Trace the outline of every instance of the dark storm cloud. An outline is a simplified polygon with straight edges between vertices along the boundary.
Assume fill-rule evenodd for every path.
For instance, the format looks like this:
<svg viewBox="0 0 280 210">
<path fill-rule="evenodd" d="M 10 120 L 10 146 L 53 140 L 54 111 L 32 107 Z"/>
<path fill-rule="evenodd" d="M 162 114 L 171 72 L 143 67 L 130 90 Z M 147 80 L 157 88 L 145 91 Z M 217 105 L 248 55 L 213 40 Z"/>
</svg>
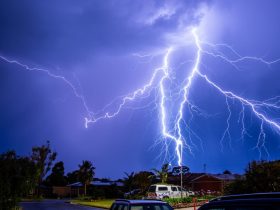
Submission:
<svg viewBox="0 0 280 210">
<path fill-rule="evenodd" d="M 54 62 L 63 63 L 67 63 L 81 59 L 95 53 L 102 51 L 123 53 L 123 52 L 151 46 L 155 47 L 162 44 L 163 40 L 161 38 L 162 34 L 176 29 L 178 19 L 182 13 L 193 13 L 198 4 L 196 1 L 185 1 L 188 3 L 183 3 L 180 1 L 174 1 L 171 5 L 167 4 L 168 1 L 111 1 L 107 2 L 101 1 L 85 1 L 81 2 L 73 1 L 9 1 L 2 4 L 0 9 L 1 19 L 1 38 L 0 47 L 2 51 L 14 55 L 18 53 L 37 60 L 46 62 L 46 55 L 50 64 Z M 162 17 L 153 16 L 160 7 L 168 9 L 171 8 L 174 14 L 167 18 L 164 13 Z M 148 19 L 154 22 L 152 24 L 146 21 Z M 191 15 L 190 20 L 185 20 L 192 23 Z"/>
</svg>

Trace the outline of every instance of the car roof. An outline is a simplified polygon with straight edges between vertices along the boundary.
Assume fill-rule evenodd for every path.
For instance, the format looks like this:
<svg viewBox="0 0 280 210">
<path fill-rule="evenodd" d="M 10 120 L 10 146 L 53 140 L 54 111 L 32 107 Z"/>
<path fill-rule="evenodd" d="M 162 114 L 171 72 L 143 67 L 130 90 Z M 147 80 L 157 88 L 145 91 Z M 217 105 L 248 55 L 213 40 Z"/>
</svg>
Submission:
<svg viewBox="0 0 280 210">
<path fill-rule="evenodd" d="M 144 200 L 134 200 L 122 199 L 118 199 L 114 201 L 117 202 L 121 202 L 133 204 L 152 204 L 150 203 L 155 204 L 166 204 L 166 202 L 159 200 L 152 200 L 148 199 Z"/>
<path fill-rule="evenodd" d="M 267 207 L 264 209 L 270 209 L 269 207 L 275 206 L 279 207 L 280 205 L 280 199 L 277 199 L 273 198 L 271 199 L 252 199 L 228 200 L 212 202 L 207 203 L 200 207 L 199 209 L 202 210 L 210 208 L 212 209 L 215 208 L 240 207 Z"/>
<path fill-rule="evenodd" d="M 241 206 L 245 207 L 246 206 L 263 206 L 267 207 L 272 206 L 280 206 L 280 193 L 256 193 L 252 194 L 242 194 L 225 196 L 219 197 L 215 199 L 211 200 L 207 204 L 203 205 L 200 209 L 206 209 L 209 207 L 213 208 L 214 207 L 222 207 L 237 206 L 235 207 Z"/>
<path fill-rule="evenodd" d="M 181 187 L 178 185 L 170 184 L 166 184 L 158 183 L 159 184 L 154 184 L 150 186 L 170 186 Z"/>
<path fill-rule="evenodd" d="M 241 200 L 248 199 L 271 199 L 276 198 L 280 199 L 280 192 L 272 192 L 270 193 L 260 193 L 244 194 L 229 195 L 216 198 L 210 201 L 211 202 L 215 201 L 228 200 L 232 200 L 243 199 Z"/>
</svg>

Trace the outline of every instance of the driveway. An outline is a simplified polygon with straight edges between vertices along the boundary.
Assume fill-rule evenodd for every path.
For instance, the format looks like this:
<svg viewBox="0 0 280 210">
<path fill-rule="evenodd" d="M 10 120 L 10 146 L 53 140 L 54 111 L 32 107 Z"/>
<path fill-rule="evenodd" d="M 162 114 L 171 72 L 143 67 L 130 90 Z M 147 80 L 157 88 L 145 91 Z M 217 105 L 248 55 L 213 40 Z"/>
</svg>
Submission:
<svg viewBox="0 0 280 210">
<path fill-rule="evenodd" d="M 65 203 L 65 200 L 43 200 L 45 201 L 33 202 L 23 202 L 19 205 L 21 206 L 23 210 L 100 210 L 102 209 L 92 207 L 88 207 L 76 205 Z"/>
</svg>

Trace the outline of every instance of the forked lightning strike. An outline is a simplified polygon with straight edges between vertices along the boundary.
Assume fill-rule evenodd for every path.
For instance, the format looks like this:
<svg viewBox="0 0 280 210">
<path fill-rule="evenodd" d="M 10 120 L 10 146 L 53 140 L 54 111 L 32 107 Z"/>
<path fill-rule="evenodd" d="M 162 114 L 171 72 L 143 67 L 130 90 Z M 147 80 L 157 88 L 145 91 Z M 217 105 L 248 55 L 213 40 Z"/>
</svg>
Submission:
<svg viewBox="0 0 280 210">
<path fill-rule="evenodd" d="M 162 66 L 158 68 L 154 69 L 153 73 L 149 81 L 142 87 L 123 97 L 115 110 L 111 111 L 107 111 L 114 102 L 109 104 L 102 110 L 98 112 L 94 112 L 90 111 L 86 102 L 84 96 L 80 95 L 74 85 L 67 79 L 64 76 L 56 75 L 48 70 L 39 68 L 33 68 L 14 60 L 7 59 L 6 57 L 0 56 L 3 61 L 17 65 L 27 70 L 43 72 L 49 76 L 63 81 L 71 88 L 75 96 L 81 100 L 87 114 L 85 118 L 85 127 L 88 128 L 89 123 L 95 123 L 103 119 L 109 119 L 118 115 L 126 106 L 130 102 L 132 102 L 138 98 L 150 93 L 154 89 L 158 91 L 159 97 L 158 105 L 159 109 L 161 129 L 161 133 L 163 141 L 167 141 L 171 140 L 175 145 L 175 152 L 177 159 L 178 166 L 183 166 L 183 148 L 186 147 L 192 154 L 192 146 L 187 142 L 186 135 L 182 132 L 186 131 L 198 138 L 197 134 L 192 131 L 184 118 L 190 119 L 200 108 L 191 104 L 189 94 L 194 82 L 194 78 L 198 77 L 204 80 L 208 85 L 216 90 L 220 94 L 225 97 L 225 103 L 227 107 L 228 113 L 225 130 L 221 137 L 221 146 L 227 136 L 231 139 L 230 128 L 230 122 L 232 111 L 228 100 L 238 101 L 241 106 L 239 116 L 239 120 L 242 124 L 242 137 L 247 134 L 245 119 L 245 111 L 249 108 L 254 115 L 260 122 L 260 129 L 257 141 L 256 147 L 259 151 L 261 156 L 261 149 L 264 149 L 268 154 L 265 144 L 265 139 L 266 135 L 264 125 L 270 125 L 273 130 L 280 134 L 280 122 L 271 118 L 266 114 L 265 109 L 272 109 L 280 111 L 280 95 L 264 101 L 259 101 L 245 98 L 229 90 L 225 90 L 220 86 L 209 78 L 207 74 L 200 71 L 201 59 L 204 53 L 217 59 L 221 59 L 238 69 L 239 62 L 256 61 L 268 65 L 276 64 L 280 59 L 272 61 L 266 61 L 265 59 L 251 56 L 242 56 L 230 46 L 226 44 L 214 44 L 201 41 L 198 36 L 196 27 L 191 31 L 196 52 L 194 63 L 192 68 L 186 76 L 183 84 L 179 91 L 180 99 L 178 109 L 176 112 L 176 120 L 172 122 L 173 126 L 169 126 L 168 113 L 171 113 L 166 104 L 167 98 L 166 94 L 167 90 L 165 83 L 169 80 L 175 80 L 170 75 L 172 69 L 170 65 L 171 54 L 177 49 L 173 46 L 169 47 L 164 53 Z M 216 48 L 223 47 L 228 49 L 236 57 L 234 60 Z M 191 116 L 186 116 L 185 108 L 189 106 Z M 211 49 L 210 51 L 203 48 L 204 45 Z M 148 57 L 154 55 L 149 53 Z M 143 57 L 138 54 L 135 55 Z M 187 139 L 191 142 L 193 140 Z"/>
</svg>

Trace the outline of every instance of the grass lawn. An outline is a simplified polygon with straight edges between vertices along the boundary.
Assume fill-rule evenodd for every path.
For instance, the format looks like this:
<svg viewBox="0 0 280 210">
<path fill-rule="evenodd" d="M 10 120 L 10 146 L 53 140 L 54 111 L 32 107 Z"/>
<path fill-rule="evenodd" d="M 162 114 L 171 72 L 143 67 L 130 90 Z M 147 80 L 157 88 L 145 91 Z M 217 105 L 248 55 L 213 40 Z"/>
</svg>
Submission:
<svg viewBox="0 0 280 210">
<path fill-rule="evenodd" d="M 82 205 L 91 206 L 96 207 L 109 209 L 114 201 L 116 200 L 112 199 L 114 200 L 110 199 L 112 200 L 101 200 L 87 201 L 75 200 L 71 200 L 71 203 Z"/>
</svg>

